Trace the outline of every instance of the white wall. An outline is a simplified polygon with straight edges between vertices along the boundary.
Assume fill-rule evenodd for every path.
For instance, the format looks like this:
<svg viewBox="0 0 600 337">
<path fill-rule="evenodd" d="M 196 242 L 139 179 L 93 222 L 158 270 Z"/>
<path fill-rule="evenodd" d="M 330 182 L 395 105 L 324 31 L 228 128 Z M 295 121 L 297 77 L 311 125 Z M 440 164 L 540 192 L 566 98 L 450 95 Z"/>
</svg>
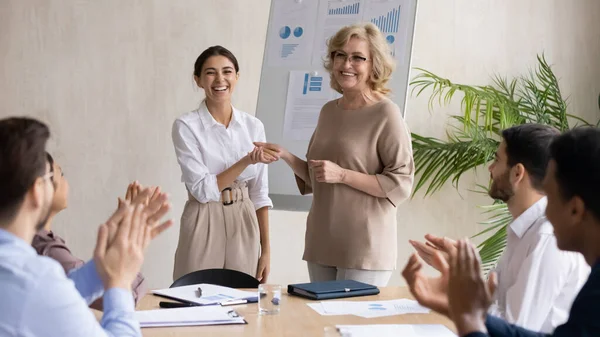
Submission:
<svg viewBox="0 0 600 337">
<path fill-rule="evenodd" d="M 160 185 L 171 193 L 174 206 L 171 216 L 178 221 L 186 196 L 170 140 L 170 125 L 178 115 L 195 108 L 201 99 L 201 93 L 195 89 L 191 77 L 193 63 L 200 52 L 210 45 L 221 44 L 231 49 L 240 59 L 241 75 L 234 104 L 253 114 L 256 104 L 270 0 L 155 0 L 117 1 L 2 0 L 0 5 L 0 117 L 11 115 L 31 115 L 48 122 L 53 133 L 51 150 L 64 169 L 71 184 L 70 207 L 56 218 L 55 230 L 66 239 L 75 254 L 88 259 L 91 255 L 97 227 L 115 207 L 117 195 L 122 195 L 128 182 L 134 179 Z M 560 79 L 564 95 L 570 97 L 570 112 L 591 119 L 600 118 L 597 102 L 600 91 L 600 2 L 596 0 L 561 1 L 537 0 L 419 0 L 412 66 L 423 67 L 457 82 L 486 85 L 492 72 L 510 75 L 520 74 L 536 64 L 535 54 L 543 51 Z M 399 269 L 410 252 L 405 239 L 419 237 L 428 232 L 458 237 L 471 235 L 482 228 L 475 223 L 481 219 L 476 206 L 489 201 L 468 191 L 477 177 L 470 175 L 461 180 L 460 196 L 450 185 L 426 200 L 419 196 L 399 208 Z M 272 257 L 272 281 L 283 284 L 308 280 L 305 264 L 302 259 L 306 213 L 272 211 L 271 215 Z M 178 233 L 176 226 L 154 242 L 143 269 L 152 288 L 170 285 L 173 259 Z M 412 98 L 408 102 L 407 119 L 412 132 L 443 137 L 447 113 L 458 113 L 458 104 L 428 113 L 426 97 Z M 477 176 L 481 182 L 487 179 L 488 173 L 482 169 Z M 391 284 L 401 284 L 400 276 L 395 272 Z"/>
</svg>

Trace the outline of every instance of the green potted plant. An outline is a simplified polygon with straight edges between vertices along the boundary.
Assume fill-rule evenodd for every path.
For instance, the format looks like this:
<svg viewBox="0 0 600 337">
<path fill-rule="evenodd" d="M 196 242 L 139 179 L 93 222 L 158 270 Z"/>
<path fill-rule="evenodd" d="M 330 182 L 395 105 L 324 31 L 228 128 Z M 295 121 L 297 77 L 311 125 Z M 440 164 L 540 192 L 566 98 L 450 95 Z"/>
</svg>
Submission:
<svg viewBox="0 0 600 337">
<path fill-rule="evenodd" d="M 502 137 L 500 135 L 503 129 L 516 125 L 527 123 L 537 123 L 550 125 L 562 131 L 578 125 L 592 125 L 581 118 L 567 113 L 567 101 L 562 97 L 557 78 L 543 55 L 539 55 L 537 67 L 526 75 L 509 80 L 498 75 L 493 76 L 492 84 L 484 86 L 458 84 L 424 69 L 417 68 L 420 72 L 411 83 L 413 94 L 420 95 L 429 93 L 429 110 L 433 110 L 435 104 L 447 104 L 456 98 L 461 99 L 461 114 L 449 117 L 449 126 L 447 130 L 447 141 L 412 133 L 412 141 L 417 179 L 413 195 L 421 190 L 425 190 L 425 196 L 433 194 L 449 181 L 457 188 L 461 175 L 491 161 Z M 484 270 L 488 270 L 495 266 L 506 245 L 506 227 L 513 220 L 505 204 L 497 201 L 490 205 L 481 206 L 488 219 L 481 223 L 487 227 L 475 236 L 491 235 L 479 245 Z M 488 186 L 478 185 L 476 192 L 487 193 Z"/>
</svg>

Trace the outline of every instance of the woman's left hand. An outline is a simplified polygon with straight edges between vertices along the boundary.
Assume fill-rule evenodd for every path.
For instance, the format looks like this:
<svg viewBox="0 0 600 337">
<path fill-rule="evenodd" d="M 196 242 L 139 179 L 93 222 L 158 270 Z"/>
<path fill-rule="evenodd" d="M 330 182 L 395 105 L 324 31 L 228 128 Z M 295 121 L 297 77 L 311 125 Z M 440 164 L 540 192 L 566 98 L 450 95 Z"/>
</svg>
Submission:
<svg viewBox="0 0 600 337">
<path fill-rule="evenodd" d="M 256 279 L 257 279 L 263 284 L 267 282 L 267 279 L 270 273 L 270 254 L 268 253 L 262 253 L 259 259 L 258 264 Z"/>
<path fill-rule="evenodd" d="M 336 164 L 330 161 L 326 160 L 309 160 L 308 164 L 310 169 L 312 169 L 316 180 L 319 182 L 330 183 L 342 183 L 347 171 Z"/>
</svg>

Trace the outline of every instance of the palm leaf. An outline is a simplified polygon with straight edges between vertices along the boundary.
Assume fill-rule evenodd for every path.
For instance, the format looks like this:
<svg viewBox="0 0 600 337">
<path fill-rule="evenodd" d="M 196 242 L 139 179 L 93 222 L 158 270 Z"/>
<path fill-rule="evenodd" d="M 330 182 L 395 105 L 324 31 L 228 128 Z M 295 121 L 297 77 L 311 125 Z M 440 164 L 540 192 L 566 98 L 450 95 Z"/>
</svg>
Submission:
<svg viewBox="0 0 600 337">
<path fill-rule="evenodd" d="M 498 145 L 501 131 L 509 127 L 526 123 L 538 123 L 552 126 L 562 131 L 570 129 L 569 118 L 585 125 L 594 125 L 581 118 L 567 113 L 568 102 L 562 97 L 557 78 L 543 55 L 537 57 L 537 67 L 526 75 L 509 80 L 499 75 L 492 76 L 492 85 L 478 86 L 458 84 L 424 69 L 416 68 L 421 72 L 411 81 L 412 93 L 418 96 L 431 89 L 428 104 L 429 112 L 433 111 L 434 104 L 447 105 L 459 94 L 461 101 L 461 114 L 451 117 L 446 141 L 413 133 L 413 151 L 415 160 L 417 180 L 413 196 L 420 190 L 426 188 L 425 197 L 441 189 L 449 180 L 456 188 L 462 174 L 488 162 L 492 159 Z M 488 218 L 480 224 L 487 227 L 473 237 L 491 235 L 479 245 L 484 270 L 488 271 L 495 266 L 497 260 L 506 246 L 506 229 L 512 218 L 505 204 L 497 202 L 491 205 L 481 207 Z M 487 194 L 487 186 L 477 185 L 481 190 L 475 192 Z M 596 125 L 600 126 L 600 119 Z"/>
<path fill-rule="evenodd" d="M 483 206 L 484 212 L 492 215 L 485 221 L 480 223 L 480 224 L 488 227 L 486 229 L 473 236 L 473 238 L 486 235 L 493 232 L 491 236 L 482 242 L 479 246 L 483 269 L 487 272 L 495 267 L 497 260 L 504 250 L 506 246 L 506 229 L 513 219 L 505 203 L 496 203 L 489 206 Z"/>
<path fill-rule="evenodd" d="M 538 69 L 530 72 L 528 76 L 520 78 L 523 84 L 519 90 L 519 95 L 522 98 L 519 105 L 520 110 L 528 117 L 528 122 L 538 123 L 548 125 L 555 127 L 561 131 L 569 130 L 568 117 L 566 112 L 567 104 L 562 98 L 557 79 L 551 70 L 543 55 L 538 57 Z"/>
<path fill-rule="evenodd" d="M 425 195 L 429 195 L 437 191 L 450 179 L 456 187 L 462 174 L 472 169 L 489 161 L 493 156 L 498 144 L 497 141 L 487 138 L 453 138 L 448 143 L 435 138 L 429 137 L 423 137 L 416 134 L 412 134 L 413 140 L 413 153 L 416 169 L 416 175 L 420 176 L 415 186 L 413 195 L 422 188 L 429 182 Z"/>
</svg>

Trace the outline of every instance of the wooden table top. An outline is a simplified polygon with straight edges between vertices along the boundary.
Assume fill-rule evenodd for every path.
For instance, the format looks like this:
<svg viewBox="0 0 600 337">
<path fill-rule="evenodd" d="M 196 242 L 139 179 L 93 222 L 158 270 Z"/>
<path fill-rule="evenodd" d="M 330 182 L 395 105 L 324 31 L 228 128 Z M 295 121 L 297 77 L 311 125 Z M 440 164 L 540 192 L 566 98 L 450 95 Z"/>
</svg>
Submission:
<svg viewBox="0 0 600 337">
<path fill-rule="evenodd" d="M 258 314 L 258 304 L 239 305 L 231 307 L 244 317 L 249 324 L 243 325 L 184 327 L 143 328 L 142 332 L 144 337 L 189 336 L 212 336 L 216 337 L 225 336 L 301 337 L 313 336 L 318 337 L 323 337 L 325 327 L 332 327 L 336 325 L 381 324 L 442 324 L 456 333 L 453 323 L 445 317 L 435 313 L 425 314 L 414 314 L 400 315 L 368 319 L 352 315 L 334 316 L 322 316 L 305 304 L 318 302 L 294 296 L 289 296 L 282 288 L 281 310 L 279 314 L 263 316 Z M 339 299 L 349 301 L 368 301 L 389 300 L 403 298 L 413 299 L 406 287 L 381 287 L 379 295 Z M 166 299 L 148 294 L 138 303 L 137 310 L 144 310 L 159 309 L 159 301 L 169 301 Z"/>
</svg>

